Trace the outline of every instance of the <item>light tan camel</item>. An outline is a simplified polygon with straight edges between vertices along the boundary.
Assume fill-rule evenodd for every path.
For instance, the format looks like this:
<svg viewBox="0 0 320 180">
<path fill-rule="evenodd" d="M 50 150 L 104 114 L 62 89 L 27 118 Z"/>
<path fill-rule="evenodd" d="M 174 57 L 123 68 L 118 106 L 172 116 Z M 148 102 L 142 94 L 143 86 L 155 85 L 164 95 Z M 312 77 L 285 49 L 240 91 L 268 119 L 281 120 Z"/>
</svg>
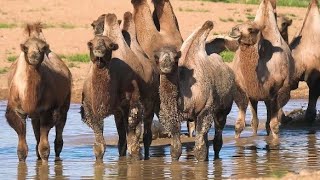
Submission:
<svg viewBox="0 0 320 180">
<path fill-rule="evenodd" d="M 63 139 L 62 134 L 65 124 L 70 103 L 71 91 L 71 74 L 69 70 L 62 60 L 54 53 L 50 49 L 42 34 L 42 28 L 40 23 L 27 24 L 25 31 L 27 35 L 25 42 L 21 46 L 21 54 L 11 67 L 8 78 L 9 94 L 6 112 L 7 123 L 18 133 L 19 140 L 17 152 L 19 161 L 25 161 L 28 153 L 28 148 L 26 140 L 26 117 L 31 118 L 33 129 L 37 143 L 36 148 L 38 159 L 42 159 L 43 161 L 47 161 L 50 153 L 50 148 L 48 138 L 49 131 L 54 125 L 56 129 L 55 150 L 56 161 L 60 159 L 60 155 L 63 145 Z"/>
<path fill-rule="evenodd" d="M 320 51 L 319 53 L 320 45 L 320 17 L 317 0 L 312 0 L 309 6 L 301 28 L 290 44 L 290 47 L 292 51 L 292 55 L 294 58 L 296 64 L 295 67 L 296 67 L 295 76 L 301 81 L 306 81 L 309 88 L 309 99 L 308 106 L 305 117 L 311 123 L 315 120 L 316 114 L 316 104 L 317 100 L 320 95 Z"/>
<path fill-rule="evenodd" d="M 294 69 L 294 64 L 289 47 L 282 38 L 277 26 L 273 7 L 268 0 L 263 0 L 260 5 L 254 22 L 245 23 L 234 27 L 230 35 L 235 38 L 238 38 L 240 46 L 236 53 L 235 59 L 232 64 L 232 67 L 236 75 L 236 81 L 241 90 L 246 92 L 252 106 L 253 113 L 253 117 L 257 117 L 257 102 L 262 100 L 266 103 L 267 109 L 267 118 L 266 127 L 268 136 L 271 133 L 274 139 L 278 139 L 279 127 L 280 123 L 279 118 L 282 114 L 281 108 L 287 103 L 290 98 L 290 89 L 293 77 Z M 245 113 L 244 108 L 240 107 L 239 118 L 236 123 L 236 137 L 239 137 L 245 125 Z M 251 124 L 254 134 L 256 134 L 259 122 L 258 123 L 258 118 L 253 118 Z"/>
</svg>

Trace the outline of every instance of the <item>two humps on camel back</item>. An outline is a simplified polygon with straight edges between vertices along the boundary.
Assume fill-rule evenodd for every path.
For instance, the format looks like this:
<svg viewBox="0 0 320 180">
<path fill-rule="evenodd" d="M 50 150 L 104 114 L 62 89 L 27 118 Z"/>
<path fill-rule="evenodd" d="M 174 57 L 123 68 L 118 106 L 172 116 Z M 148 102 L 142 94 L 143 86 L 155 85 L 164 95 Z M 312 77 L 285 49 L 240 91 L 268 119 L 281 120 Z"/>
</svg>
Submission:
<svg viewBox="0 0 320 180">
<path fill-rule="evenodd" d="M 267 117 L 266 126 L 267 134 L 272 136 L 277 141 L 279 132 L 280 118 L 283 113 L 281 108 L 290 100 L 290 89 L 296 84 L 294 75 L 295 65 L 289 46 L 282 38 L 276 23 L 276 19 L 274 11 L 275 9 L 268 0 L 263 0 L 260 5 L 254 21 L 235 26 L 232 30 L 230 36 L 238 40 L 239 44 L 239 48 L 236 52 L 236 54 L 231 66 L 235 73 L 238 89 L 246 93 L 247 97 L 251 104 L 253 117 L 251 124 L 254 134 L 257 133 L 259 122 L 257 115 L 257 105 L 258 101 L 264 101 L 267 108 Z M 239 106 L 239 116 L 235 126 L 236 138 L 238 138 L 245 126 L 245 114 L 248 102 L 245 106 Z"/>
<path fill-rule="evenodd" d="M 165 129 L 170 132 L 172 136 L 171 145 L 171 156 L 173 160 L 179 159 L 181 152 L 180 129 L 180 124 L 182 119 L 195 119 L 196 125 L 196 132 L 194 154 L 198 161 L 204 161 L 208 160 L 208 132 L 214 122 L 215 132 L 213 143 L 215 158 L 219 158 L 219 153 L 223 144 L 222 137 L 222 132 L 226 123 L 226 119 L 231 109 L 234 100 L 238 104 L 242 104 L 246 103 L 245 94 L 238 91 L 236 86 L 235 79 L 232 69 L 227 66 L 219 55 L 215 54 L 208 56 L 205 50 L 205 41 L 210 32 L 213 28 L 213 22 L 207 21 L 200 27 L 195 30 L 182 45 L 181 51 L 177 51 L 174 47 L 165 47 L 159 50 L 155 54 L 155 58 L 157 62 L 160 73 L 160 85 L 159 89 L 160 97 L 160 119 L 162 119 Z"/>
<path fill-rule="evenodd" d="M 137 34 L 137 40 L 142 50 L 146 53 L 150 60 L 154 60 L 155 51 L 156 52 L 164 47 L 168 47 L 173 48 L 178 51 L 182 45 L 183 41 L 179 28 L 178 22 L 174 12 L 171 4 L 169 0 L 151 0 L 154 6 L 154 10 L 152 14 L 148 4 L 147 0 L 130 0 L 134 8 L 133 13 L 133 18 L 135 23 L 135 27 Z M 189 136 L 193 136 L 193 133 L 195 129 L 195 123 L 194 119 L 185 119 L 187 121 Z M 160 119 L 161 124 L 163 124 L 161 118 Z"/>
<path fill-rule="evenodd" d="M 19 161 L 25 161 L 28 154 L 28 148 L 26 140 L 26 118 L 29 117 L 31 121 L 37 143 L 36 148 L 37 157 L 47 163 L 50 152 L 50 147 L 48 139 L 48 135 L 51 128 L 55 126 L 56 132 L 56 138 L 54 142 L 55 156 L 58 161 L 63 145 L 63 139 L 62 135 L 65 124 L 70 103 L 72 78 L 69 70 L 62 60 L 56 54 L 51 51 L 47 42 L 46 42 L 42 33 L 42 27 L 40 23 L 33 24 L 27 24 L 25 29 L 26 39 L 21 45 L 21 53 L 17 60 L 11 66 L 8 78 L 9 95 L 7 107 L 5 116 L 9 125 L 16 131 L 19 140 L 17 150 Z"/>
<path fill-rule="evenodd" d="M 158 92 L 159 80 L 159 75 L 154 62 L 147 59 L 146 55 L 136 53 L 131 49 L 121 31 L 126 29 L 128 33 L 134 33 L 132 17 L 131 13 L 125 13 L 124 23 L 125 27 L 121 30 L 115 14 L 108 14 L 104 15 L 104 25 L 102 35 L 97 35 L 87 43 L 90 52 L 91 64 L 89 73 L 83 87 L 81 113 L 82 119 L 89 127 L 93 129 L 95 136 L 94 151 L 97 161 L 102 161 L 105 151 L 106 146 L 103 134 L 104 118 L 114 115 L 119 137 L 118 148 L 120 156 L 126 156 L 127 151 L 132 159 L 141 159 L 139 142 L 142 122 L 144 127 L 143 135 L 144 151 L 144 159 L 149 159 L 149 149 L 152 139 L 151 127 L 154 113 L 158 114 L 159 108 L 159 96 Z M 135 35 L 132 34 L 130 42 L 134 42 Z"/>
</svg>

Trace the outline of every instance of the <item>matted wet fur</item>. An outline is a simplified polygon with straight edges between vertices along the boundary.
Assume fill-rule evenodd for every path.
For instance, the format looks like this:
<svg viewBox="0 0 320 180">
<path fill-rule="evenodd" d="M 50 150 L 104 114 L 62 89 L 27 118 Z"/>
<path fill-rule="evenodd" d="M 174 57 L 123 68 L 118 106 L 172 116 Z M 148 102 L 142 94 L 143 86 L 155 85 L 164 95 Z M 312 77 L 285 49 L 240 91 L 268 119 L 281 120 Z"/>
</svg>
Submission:
<svg viewBox="0 0 320 180">
<path fill-rule="evenodd" d="M 56 159 L 58 160 L 63 146 L 62 132 L 65 124 L 70 103 L 71 91 L 71 74 L 68 68 L 60 58 L 49 49 L 49 45 L 44 40 L 41 23 L 26 24 L 25 33 L 27 36 L 25 41 L 21 46 L 21 53 L 17 60 L 12 65 L 8 77 L 9 94 L 6 115 L 7 120 L 9 124 L 17 133 L 19 138 L 18 149 L 17 150 L 19 161 L 25 161 L 28 153 L 28 147 L 26 141 L 26 117 L 31 118 L 34 131 L 37 143 L 36 149 L 38 158 L 47 161 L 50 153 L 50 148 L 48 140 L 48 133 L 53 126 L 56 126 L 55 152 Z"/>
<path fill-rule="evenodd" d="M 157 90 L 158 86 L 158 75 L 155 67 L 151 61 L 139 57 L 130 49 L 123 36 L 115 15 L 113 14 L 107 14 L 105 17 L 103 36 L 96 35 L 94 39 L 89 42 L 90 55 L 93 63 L 90 70 L 89 75 L 84 85 L 82 107 L 82 120 L 94 130 L 95 138 L 94 152 L 97 160 L 102 160 L 105 150 L 105 144 L 103 134 L 103 119 L 112 114 L 114 115 L 119 136 L 119 140 L 118 147 L 120 156 L 125 156 L 127 148 L 129 153 L 135 160 L 140 158 L 139 138 L 141 131 L 142 122 L 144 126 L 144 137 L 145 159 L 149 159 L 149 149 L 152 139 L 151 124 L 156 107 L 158 94 Z M 93 84 L 94 79 L 101 79 L 96 83 L 103 83 L 96 87 L 100 87 L 98 91 L 94 92 L 96 84 Z M 93 109 L 95 100 L 102 113 Z M 105 97 L 99 95 L 107 92 L 109 95 Z M 100 74 L 101 72 L 101 76 L 96 76 Z"/>
</svg>

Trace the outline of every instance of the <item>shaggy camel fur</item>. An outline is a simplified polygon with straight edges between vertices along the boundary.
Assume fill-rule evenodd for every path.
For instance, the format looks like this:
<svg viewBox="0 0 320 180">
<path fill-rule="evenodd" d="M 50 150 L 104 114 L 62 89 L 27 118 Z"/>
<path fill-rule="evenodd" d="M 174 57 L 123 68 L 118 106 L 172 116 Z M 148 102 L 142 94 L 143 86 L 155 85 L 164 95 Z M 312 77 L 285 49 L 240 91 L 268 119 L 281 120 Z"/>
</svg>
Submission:
<svg viewBox="0 0 320 180">
<path fill-rule="evenodd" d="M 95 140 L 94 150 L 97 160 L 102 160 L 105 150 L 105 143 L 103 135 L 103 119 L 109 115 L 114 114 L 119 137 L 118 147 L 120 156 L 125 156 L 127 148 L 130 155 L 136 159 L 140 157 L 139 139 L 141 131 L 141 124 L 143 118 L 144 128 L 144 133 L 143 137 L 145 152 L 145 159 L 149 158 L 149 149 L 152 139 L 151 125 L 156 104 L 157 93 L 158 75 L 155 66 L 149 61 L 139 59 L 129 47 L 126 43 L 120 29 L 116 16 L 113 14 L 106 14 L 105 20 L 103 36 L 95 36 L 95 39 L 89 42 L 90 53 L 93 64 L 90 71 L 89 76 L 84 86 L 82 106 L 82 115 L 83 121 L 87 123 L 94 131 L 96 137 Z"/>
<path fill-rule="evenodd" d="M 246 92 L 252 106 L 253 113 L 253 117 L 257 117 L 257 102 L 262 100 L 266 103 L 267 109 L 267 118 L 266 127 L 268 136 L 272 131 L 272 136 L 276 139 L 278 138 L 279 126 L 280 125 L 279 116 L 281 116 L 282 112 L 281 108 L 287 103 L 290 97 L 290 88 L 293 77 L 294 65 L 290 50 L 288 46 L 284 41 L 276 25 L 276 21 L 273 9 L 269 1 L 267 0 L 263 0 L 260 5 L 254 22 L 245 23 L 237 26 L 232 29 L 231 36 L 239 39 L 240 48 L 237 50 L 235 58 L 233 62 L 232 67 L 236 75 L 236 81 L 239 87 L 245 92 Z M 239 137 L 245 125 L 245 110 L 244 112 L 240 106 L 239 116 L 240 116 L 236 123 L 236 137 Z M 251 124 L 254 134 L 256 134 L 259 122 L 258 123 L 258 118 L 253 118 Z"/>
<path fill-rule="evenodd" d="M 320 17 L 317 0 L 312 0 L 309 6 L 302 26 L 300 30 L 292 41 L 290 45 L 292 52 L 296 65 L 296 69 L 295 73 L 297 78 L 301 81 L 306 81 L 309 88 L 309 99 L 308 106 L 305 117 L 308 120 L 312 123 L 315 119 L 316 115 L 316 104 L 317 100 L 320 95 L 320 51 L 319 53 L 320 45 L 319 41 L 320 39 Z"/>
<path fill-rule="evenodd" d="M 21 46 L 21 54 L 11 67 L 8 79 L 9 92 L 8 103 L 5 115 L 9 124 L 18 134 L 19 140 L 17 152 L 19 161 L 25 161 L 28 153 L 28 148 L 26 140 L 26 117 L 31 118 L 34 132 L 37 143 L 36 150 L 38 158 L 47 161 L 50 153 L 50 148 L 48 138 L 48 133 L 54 125 L 56 129 L 56 138 L 54 142 L 56 160 L 58 160 L 63 146 L 63 139 L 62 134 L 65 124 L 70 103 L 71 91 L 71 74 L 68 68 L 60 58 L 49 49 L 49 46 L 43 37 L 41 23 L 27 24 L 25 31 L 27 35 L 25 42 Z"/>
<path fill-rule="evenodd" d="M 184 118 L 196 119 L 195 157 L 200 161 L 208 160 L 208 143 L 207 134 L 213 122 L 215 123 L 215 135 L 214 144 L 215 158 L 219 158 L 219 152 L 222 146 L 222 131 L 226 122 L 226 115 L 230 112 L 233 100 L 236 90 L 234 75 L 232 71 L 222 60 L 220 56 L 216 55 L 207 56 L 205 49 L 205 41 L 209 33 L 213 27 L 212 21 L 207 21 L 191 35 L 183 44 L 181 48 L 181 58 L 178 60 L 180 53 L 175 51 L 174 48 L 165 48 L 157 53 L 159 65 L 158 66 L 161 72 L 160 79 L 160 97 L 161 101 L 160 110 L 160 116 L 171 116 L 164 119 L 165 128 L 171 131 L 172 139 L 171 155 L 173 159 L 177 159 L 181 154 L 181 145 L 179 133 L 181 115 Z"/>
</svg>

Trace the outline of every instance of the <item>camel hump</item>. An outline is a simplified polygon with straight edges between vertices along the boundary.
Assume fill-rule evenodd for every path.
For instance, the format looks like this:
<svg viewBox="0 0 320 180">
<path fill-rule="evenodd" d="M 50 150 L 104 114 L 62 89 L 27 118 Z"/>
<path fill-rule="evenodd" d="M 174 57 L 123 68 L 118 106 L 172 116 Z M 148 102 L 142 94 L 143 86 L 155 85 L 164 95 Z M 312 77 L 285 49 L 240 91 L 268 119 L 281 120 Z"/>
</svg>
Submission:
<svg viewBox="0 0 320 180">
<path fill-rule="evenodd" d="M 42 22 L 36 22 L 34 23 L 30 23 L 26 24 L 24 31 L 27 36 L 29 37 L 33 37 L 40 38 L 42 33 L 42 29 L 43 27 L 41 23 Z"/>
<path fill-rule="evenodd" d="M 128 22 L 132 21 L 133 17 L 132 13 L 128 11 L 124 13 L 124 22 Z"/>
<path fill-rule="evenodd" d="M 107 14 L 105 18 L 105 22 L 109 25 L 113 25 L 117 23 L 118 25 L 117 16 L 115 14 L 111 13 L 110 13 L 108 14 Z"/>
</svg>

